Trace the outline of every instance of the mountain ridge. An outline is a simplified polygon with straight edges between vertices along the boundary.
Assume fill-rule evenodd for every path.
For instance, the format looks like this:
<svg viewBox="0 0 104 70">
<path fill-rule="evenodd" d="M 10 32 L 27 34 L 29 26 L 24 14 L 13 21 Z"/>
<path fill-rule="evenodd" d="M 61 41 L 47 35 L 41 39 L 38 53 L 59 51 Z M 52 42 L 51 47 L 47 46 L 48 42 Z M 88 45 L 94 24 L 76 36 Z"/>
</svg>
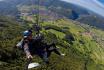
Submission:
<svg viewBox="0 0 104 70">
<path fill-rule="evenodd" d="M 43 6 L 46 7 L 48 10 L 44 11 L 47 12 L 48 10 L 51 10 L 52 12 L 54 12 L 54 16 L 57 13 L 57 15 L 61 16 L 60 15 L 64 17 L 67 17 L 68 19 L 72 19 L 81 22 L 81 23 L 85 23 L 88 24 L 97 28 L 100 28 L 101 29 L 104 30 L 104 20 L 103 20 L 103 17 L 101 17 L 100 15 L 98 15 L 92 12 L 87 10 L 87 9 L 85 9 L 76 5 L 70 4 L 71 3 L 64 2 L 59 0 L 51 0 L 51 1 L 47 0 L 46 1 L 42 1 L 43 3 L 41 3 L 41 6 Z M 9 5 L 11 5 L 6 8 L 9 8 L 10 6 L 14 6 L 14 8 L 11 7 L 11 10 L 10 11 L 9 10 L 5 10 L 2 8 L 0 8 L 4 10 L 4 12 L 2 12 L 2 10 L 1 10 L 1 13 L 4 13 L 4 15 L 13 14 L 13 16 L 15 16 L 16 17 L 21 15 L 17 13 L 22 13 L 19 11 L 19 9 L 18 9 L 18 5 L 24 6 L 23 5 L 31 6 L 33 3 L 35 7 L 35 4 L 37 4 L 37 0 L 36 1 L 29 1 L 29 0 L 26 0 L 24 1 L 24 0 L 8 0 L 8 1 L 4 1 L 4 2 L 8 3 L 7 5 L 9 4 Z M 93 23 L 94 21 L 96 21 L 96 23 Z M 18 11 L 16 12 L 15 9 Z M 86 22 L 87 19 L 89 20 Z M 92 19 L 89 19 L 89 18 L 92 18 Z M 2 7 L 2 5 L 0 7 Z M 9 13 L 7 11 L 9 11 Z M 7 13 L 5 14 L 5 12 Z M 5 5 L 5 4 L 2 4 Z M 51 3 L 53 3 L 51 4 Z M 31 10 L 32 11 L 32 9 Z M 84 16 L 82 17 L 82 16 Z M 97 17 L 95 18 L 95 17 Z M 83 19 L 85 19 L 83 20 Z M 97 19 L 95 20 L 95 19 Z M 63 11 L 62 11 L 63 10 Z M 13 11 L 14 11 L 14 12 Z M 12 13 L 13 12 L 13 13 Z M 14 13 L 14 14 L 13 13 Z M 93 19 L 94 19 L 94 20 Z M 85 21 L 84 21 L 85 20 Z M 93 22 L 92 21 L 93 21 Z M 100 25 L 101 24 L 101 25 Z"/>
</svg>

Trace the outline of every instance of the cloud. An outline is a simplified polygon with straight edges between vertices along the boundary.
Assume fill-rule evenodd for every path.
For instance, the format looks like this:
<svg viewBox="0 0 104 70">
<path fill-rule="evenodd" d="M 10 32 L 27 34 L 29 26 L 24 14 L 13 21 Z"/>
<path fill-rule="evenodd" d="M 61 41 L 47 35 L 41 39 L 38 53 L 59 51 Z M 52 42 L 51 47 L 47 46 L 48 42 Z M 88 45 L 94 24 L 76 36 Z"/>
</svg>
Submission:
<svg viewBox="0 0 104 70">
<path fill-rule="evenodd" d="M 103 14 L 104 10 L 104 5 L 102 4 L 97 0 L 61 0 L 64 1 L 77 5 L 78 5 L 83 7 L 96 13 L 100 15 L 104 16 L 104 12 Z"/>
</svg>

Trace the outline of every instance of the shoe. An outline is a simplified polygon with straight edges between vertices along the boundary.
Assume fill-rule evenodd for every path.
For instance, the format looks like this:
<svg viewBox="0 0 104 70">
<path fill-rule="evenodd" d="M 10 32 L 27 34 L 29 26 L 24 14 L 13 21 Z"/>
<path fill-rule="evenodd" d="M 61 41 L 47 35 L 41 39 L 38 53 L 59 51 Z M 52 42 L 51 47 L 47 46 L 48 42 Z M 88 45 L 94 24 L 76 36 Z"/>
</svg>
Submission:
<svg viewBox="0 0 104 70">
<path fill-rule="evenodd" d="M 61 56 L 65 56 L 65 54 L 61 54 Z"/>
</svg>

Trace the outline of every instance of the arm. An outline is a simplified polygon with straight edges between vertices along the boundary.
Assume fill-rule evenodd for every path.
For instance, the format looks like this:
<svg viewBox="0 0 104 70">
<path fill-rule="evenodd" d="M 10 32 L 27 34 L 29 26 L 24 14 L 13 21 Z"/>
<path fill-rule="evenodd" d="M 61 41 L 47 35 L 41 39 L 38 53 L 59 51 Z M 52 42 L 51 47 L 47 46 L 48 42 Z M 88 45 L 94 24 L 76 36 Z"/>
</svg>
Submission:
<svg viewBox="0 0 104 70">
<path fill-rule="evenodd" d="M 28 59 L 33 58 L 31 55 L 31 54 L 29 50 L 28 41 L 25 40 L 24 49 L 25 54 L 26 52 L 26 56 Z"/>
</svg>

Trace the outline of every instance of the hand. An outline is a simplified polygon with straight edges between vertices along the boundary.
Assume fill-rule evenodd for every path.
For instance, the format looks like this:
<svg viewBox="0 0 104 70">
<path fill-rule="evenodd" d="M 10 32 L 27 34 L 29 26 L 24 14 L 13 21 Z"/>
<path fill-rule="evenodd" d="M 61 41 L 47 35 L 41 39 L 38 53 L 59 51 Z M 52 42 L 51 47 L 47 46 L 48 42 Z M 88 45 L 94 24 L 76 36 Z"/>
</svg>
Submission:
<svg viewBox="0 0 104 70">
<path fill-rule="evenodd" d="M 34 57 L 31 55 L 27 55 L 27 59 L 32 59 Z"/>
</svg>

